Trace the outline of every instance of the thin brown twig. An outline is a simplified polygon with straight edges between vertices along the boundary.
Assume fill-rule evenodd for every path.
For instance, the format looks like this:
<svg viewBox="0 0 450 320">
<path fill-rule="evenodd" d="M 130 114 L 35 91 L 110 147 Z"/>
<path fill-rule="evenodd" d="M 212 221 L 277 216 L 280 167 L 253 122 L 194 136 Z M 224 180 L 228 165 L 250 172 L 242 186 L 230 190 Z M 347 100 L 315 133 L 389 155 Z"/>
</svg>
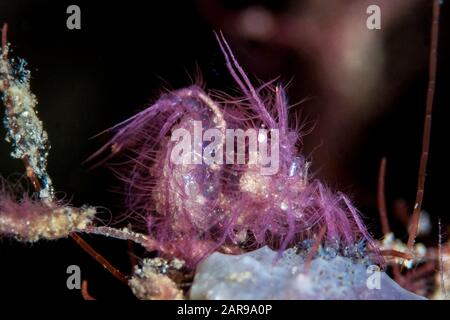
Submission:
<svg viewBox="0 0 450 320">
<path fill-rule="evenodd" d="M 409 272 L 404 276 L 405 281 L 413 281 L 426 275 L 427 274 L 436 272 L 435 271 L 435 263 L 433 262 L 429 262 L 421 266 L 416 269 L 412 270 Z"/>
<path fill-rule="evenodd" d="M 377 195 L 378 207 L 381 221 L 382 231 L 385 236 L 391 232 L 387 215 L 385 195 L 385 186 L 386 164 L 386 158 L 384 157 L 381 161 L 380 165 L 378 181 L 378 191 Z"/>
<path fill-rule="evenodd" d="M 398 264 L 394 264 L 393 267 L 393 273 L 394 279 L 399 285 L 403 285 L 403 279 L 404 279 L 401 273 L 400 268 Z"/>
<path fill-rule="evenodd" d="M 131 270 L 134 271 L 135 266 L 138 264 L 138 260 L 135 254 L 134 241 L 130 239 L 127 240 L 128 254 L 131 266 Z M 129 223 L 127 229 L 131 231 L 132 231 L 132 227 L 131 223 Z"/>
<path fill-rule="evenodd" d="M 383 256 L 388 256 L 400 258 L 404 259 L 409 260 L 413 259 L 414 257 L 412 254 L 408 253 L 406 253 L 391 249 L 388 249 L 384 250 L 380 250 L 380 254 Z"/>
<path fill-rule="evenodd" d="M 309 272 L 310 266 L 315 253 L 316 253 L 321 243 L 326 231 L 326 226 L 323 226 L 320 230 L 318 235 L 313 246 L 308 253 L 308 254 L 305 260 L 305 265 L 304 272 L 307 273 Z"/>
<path fill-rule="evenodd" d="M 131 270 L 133 271 L 135 267 L 138 263 L 138 260 L 134 252 L 134 242 L 131 240 L 127 240 L 127 244 L 129 260 L 131 265 Z"/>
<path fill-rule="evenodd" d="M 424 193 L 426 174 L 426 170 L 428 158 L 431 132 L 431 126 L 433 103 L 435 90 L 437 63 L 439 28 L 440 6 L 440 0 L 433 0 L 433 12 L 431 34 L 430 62 L 429 65 L 429 78 L 426 105 L 423 136 L 422 147 L 422 153 L 420 161 L 417 192 L 413 215 L 412 215 L 407 245 L 410 250 L 412 249 L 418 230 L 421 210 Z"/>
<path fill-rule="evenodd" d="M 91 247 L 82 237 L 75 233 L 71 233 L 70 235 L 80 247 L 90 255 L 106 269 L 114 276 L 122 282 L 126 284 L 128 284 L 128 278 L 124 275 L 117 269 L 110 264 L 107 260 Z"/>
<path fill-rule="evenodd" d="M 81 293 L 84 300 L 92 301 L 90 300 L 97 300 L 89 294 L 88 289 L 88 284 L 87 280 L 83 280 L 82 283 Z"/>
</svg>

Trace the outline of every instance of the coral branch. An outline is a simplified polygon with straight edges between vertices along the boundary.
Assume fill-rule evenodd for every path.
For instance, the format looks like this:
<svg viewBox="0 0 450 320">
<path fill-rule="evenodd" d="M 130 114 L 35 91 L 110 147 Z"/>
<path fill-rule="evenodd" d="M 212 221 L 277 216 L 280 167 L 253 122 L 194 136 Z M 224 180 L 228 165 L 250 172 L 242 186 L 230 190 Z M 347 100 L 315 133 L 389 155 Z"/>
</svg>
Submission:
<svg viewBox="0 0 450 320">
<path fill-rule="evenodd" d="M 125 240 L 129 240 L 133 242 L 141 245 L 147 248 L 152 247 L 152 241 L 145 235 L 138 233 L 130 231 L 126 228 L 122 229 L 122 230 L 104 226 L 98 227 L 93 226 L 89 226 L 80 230 L 75 230 L 78 232 L 101 235 L 118 239 Z"/>
<path fill-rule="evenodd" d="M 51 179 L 46 170 L 48 152 L 50 148 L 46 131 L 43 128 L 42 122 L 37 116 L 36 106 L 38 101 L 30 89 L 30 72 L 25 68 L 26 61 L 19 59 L 16 66 L 14 60 L 8 58 L 7 25 L 5 24 L 2 30 L 2 48 L 0 58 L 0 92 L 3 93 L 2 99 L 6 109 L 4 124 L 7 130 L 7 141 L 12 143 L 13 148 L 12 157 L 22 160 L 26 169 L 26 173 L 34 188 L 39 194 L 40 202 L 26 197 L 19 203 L 4 191 L 0 198 L 0 234 L 5 234 L 23 241 L 36 241 L 40 239 L 56 239 L 70 235 L 78 245 L 94 258 L 116 277 L 124 283 L 128 283 L 128 279 L 92 248 L 78 235 L 72 232 L 75 230 L 82 231 L 90 224 L 95 214 L 95 209 L 88 207 L 78 209 L 60 205 L 55 198 Z M 133 233 L 128 235 L 142 242 L 142 237 Z M 104 235 L 107 233 L 100 228 L 97 232 Z M 116 235 L 122 233 L 117 230 Z"/>
<path fill-rule="evenodd" d="M 427 165 L 430 141 L 431 129 L 432 112 L 435 89 L 436 74 L 437 66 L 438 43 L 439 33 L 440 1 L 442 0 L 433 0 L 433 13 L 431 35 L 430 62 L 429 69 L 429 77 L 425 116 L 423 137 L 422 146 L 422 152 L 419 169 L 418 184 L 416 198 L 413 215 L 412 215 L 407 245 L 410 250 L 412 249 L 418 230 L 422 203 L 423 199 L 426 175 L 426 169 Z"/>
<path fill-rule="evenodd" d="M 8 194 L 0 194 L 0 235 L 4 235 L 12 237 L 20 241 L 33 242 L 43 239 L 52 240 L 67 237 L 74 229 L 81 230 L 91 223 L 96 211 L 90 207 L 76 208 L 54 204 L 45 203 L 33 200 L 26 197 L 19 203 Z"/>
<path fill-rule="evenodd" d="M 23 161 L 27 175 L 41 199 L 53 200 L 53 188 L 51 179 L 46 171 L 48 153 L 50 148 L 46 131 L 43 128 L 42 123 L 37 116 L 36 110 L 37 100 L 30 88 L 30 73 L 26 68 L 26 62 L 19 58 L 17 62 L 8 58 L 7 25 L 4 25 L 2 32 L 2 53 L 0 56 L 0 91 L 2 94 L 2 100 L 6 108 L 4 122 L 7 132 L 6 140 L 11 143 L 13 148 L 12 157 Z"/>
</svg>

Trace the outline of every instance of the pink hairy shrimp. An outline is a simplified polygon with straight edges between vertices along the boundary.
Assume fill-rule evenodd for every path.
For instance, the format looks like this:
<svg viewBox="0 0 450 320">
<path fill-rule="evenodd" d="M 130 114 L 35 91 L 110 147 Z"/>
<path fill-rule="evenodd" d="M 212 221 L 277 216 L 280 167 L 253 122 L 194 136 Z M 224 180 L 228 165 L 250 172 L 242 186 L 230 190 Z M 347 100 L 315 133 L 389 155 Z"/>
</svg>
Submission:
<svg viewBox="0 0 450 320">
<path fill-rule="evenodd" d="M 350 248 L 360 241 L 365 241 L 375 248 L 357 210 L 345 194 L 333 192 L 318 180 L 310 180 L 308 176 L 309 164 L 299 152 L 301 134 L 297 127 L 289 128 L 287 99 L 283 87 L 271 83 L 255 88 L 235 58 L 228 44 L 221 33 L 216 37 L 231 75 L 244 95 L 243 99 L 232 99 L 205 92 L 200 86 L 194 86 L 174 91 L 163 95 L 151 106 L 127 120 L 106 131 L 114 134 L 110 142 L 96 153 L 95 157 L 111 148 L 111 157 L 120 154 L 126 157 L 125 163 L 121 162 L 114 170 L 125 183 L 126 203 L 129 214 L 144 217 L 152 243 L 150 250 L 156 249 L 164 256 L 183 259 L 193 268 L 203 257 L 216 250 L 233 253 L 254 249 L 268 245 L 281 251 L 304 240 L 313 239 L 320 230 L 327 245 Z M 262 128 L 279 131 L 279 171 L 271 175 L 262 175 L 260 164 L 224 164 L 219 166 L 204 164 L 174 164 L 170 159 L 176 143 L 169 138 L 175 129 L 183 129 L 191 133 L 195 131 L 194 124 L 200 121 L 204 129 L 216 129 L 223 133 L 230 128 L 246 130 Z M 202 142 L 201 151 L 206 152 L 207 146 Z M 275 143 L 273 137 L 269 136 L 267 142 Z M 244 140 L 247 151 L 250 142 Z M 188 156 L 197 157 L 192 150 Z M 218 149 L 223 146 L 223 141 L 218 144 Z"/>
</svg>

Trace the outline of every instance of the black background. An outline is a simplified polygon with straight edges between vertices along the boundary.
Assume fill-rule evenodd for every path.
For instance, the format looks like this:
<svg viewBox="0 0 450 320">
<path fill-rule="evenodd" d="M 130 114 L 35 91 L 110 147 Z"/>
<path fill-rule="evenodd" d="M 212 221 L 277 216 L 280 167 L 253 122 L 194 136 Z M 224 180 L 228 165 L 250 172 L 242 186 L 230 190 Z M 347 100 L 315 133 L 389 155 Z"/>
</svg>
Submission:
<svg viewBox="0 0 450 320">
<path fill-rule="evenodd" d="M 0 0 L 0 21 L 9 23 L 9 40 L 13 45 L 14 54 L 28 60 L 32 73 L 32 89 L 39 99 L 39 112 L 49 134 L 52 145 L 48 169 L 54 181 L 56 190 L 62 190 L 74 205 L 88 204 L 104 207 L 102 217 L 107 219 L 110 211 L 116 213 L 121 211 L 120 195 L 113 192 L 118 183 L 106 168 L 91 170 L 80 164 L 105 141 L 101 138 L 89 140 L 92 136 L 135 113 L 159 96 L 162 86 L 176 88 L 193 83 L 189 76 L 199 67 L 208 86 L 212 88 L 226 89 L 231 83 L 224 66 L 222 56 L 213 37 L 212 29 L 199 15 L 194 1 L 128 1 L 124 2 L 100 1 L 50 1 Z M 0 239 L 0 288 L 10 298 L 81 299 L 80 292 L 66 289 L 66 267 L 73 264 L 81 266 L 83 280 L 88 279 L 91 295 L 100 298 L 134 298 L 128 288 L 115 279 L 70 239 L 32 244 L 24 244 L 8 239 Z M 387 181 L 389 199 L 399 195 L 413 199 L 416 186 L 416 175 L 419 157 L 427 76 L 425 60 L 423 71 L 410 81 L 410 85 L 395 102 L 398 106 L 373 125 L 372 134 L 367 136 L 366 150 L 362 150 L 361 161 L 353 168 L 359 172 L 372 172 L 362 180 L 374 190 L 379 157 L 372 160 L 372 155 L 388 155 L 390 160 Z M 424 207 L 433 214 L 434 221 L 439 216 L 448 222 L 448 166 L 450 162 L 446 150 L 448 146 L 449 63 L 448 36 L 449 7 L 446 3 L 443 7 L 440 56 L 431 150 Z M 126 242 L 87 236 L 88 241 L 125 274 L 131 271 Z M 20 162 L 8 158 L 9 146 L 6 142 L 0 142 L 0 172 L 5 177 L 24 172 Z M 66 9 L 71 3 L 80 5 L 82 12 L 82 29 L 69 31 L 66 27 Z M 375 208 L 361 202 L 368 224 L 376 230 L 378 221 Z"/>
</svg>

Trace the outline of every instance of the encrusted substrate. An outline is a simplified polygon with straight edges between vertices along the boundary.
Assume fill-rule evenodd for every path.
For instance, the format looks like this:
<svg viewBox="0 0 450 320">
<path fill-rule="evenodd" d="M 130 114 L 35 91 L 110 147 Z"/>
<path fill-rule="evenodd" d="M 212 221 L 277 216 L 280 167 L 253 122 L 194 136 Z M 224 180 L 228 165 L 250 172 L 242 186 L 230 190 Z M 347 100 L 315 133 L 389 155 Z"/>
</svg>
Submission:
<svg viewBox="0 0 450 320">
<path fill-rule="evenodd" d="M 54 195 L 52 181 L 47 172 L 47 159 L 50 147 L 47 132 L 44 130 L 42 121 L 38 118 L 36 106 L 37 106 L 37 97 L 31 92 L 30 85 L 30 72 L 26 68 L 26 62 L 22 59 L 8 59 L 8 46 L 0 54 L 0 96 L 2 101 L 5 106 L 5 116 L 3 122 L 6 129 L 6 141 L 11 143 L 13 150 L 10 157 L 23 160 L 26 167 L 28 177 L 33 176 L 32 181 L 35 186 L 38 190 L 41 199 L 52 199 Z"/>
<path fill-rule="evenodd" d="M 166 260 L 159 258 L 153 259 L 145 259 L 142 264 L 142 268 L 136 267 L 133 276 L 129 281 L 129 285 L 136 297 L 142 300 L 180 300 L 184 299 L 183 291 L 179 289 L 177 285 L 167 274 L 168 270 L 171 269 L 177 270 L 183 267 L 183 262 L 176 259 L 168 263 Z"/>
<path fill-rule="evenodd" d="M 42 239 L 52 240 L 67 237 L 69 233 L 78 230 L 84 230 L 92 221 L 96 212 L 94 208 L 90 207 L 81 208 L 63 207 L 49 208 L 45 211 L 42 205 L 37 207 L 37 211 L 30 210 L 27 215 L 15 214 L 12 212 L 0 212 L 0 235 L 11 236 L 23 241 L 32 242 Z M 17 204 L 18 211 L 22 210 Z M 0 210 L 2 206 L 2 202 L 0 200 Z"/>
<path fill-rule="evenodd" d="M 277 252 L 265 247 L 255 251 L 240 255 L 227 255 L 219 253 L 214 253 L 203 261 L 198 267 L 190 294 L 190 299 L 353 299 L 424 299 L 419 296 L 405 290 L 398 285 L 387 275 L 375 266 L 371 266 L 364 260 L 354 259 L 339 255 L 319 254 L 310 262 L 309 271 L 305 271 L 305 262 L 304 255 L 296 253 L 296 249 L 288 249 L 277 261 Z"/>
</svg>

